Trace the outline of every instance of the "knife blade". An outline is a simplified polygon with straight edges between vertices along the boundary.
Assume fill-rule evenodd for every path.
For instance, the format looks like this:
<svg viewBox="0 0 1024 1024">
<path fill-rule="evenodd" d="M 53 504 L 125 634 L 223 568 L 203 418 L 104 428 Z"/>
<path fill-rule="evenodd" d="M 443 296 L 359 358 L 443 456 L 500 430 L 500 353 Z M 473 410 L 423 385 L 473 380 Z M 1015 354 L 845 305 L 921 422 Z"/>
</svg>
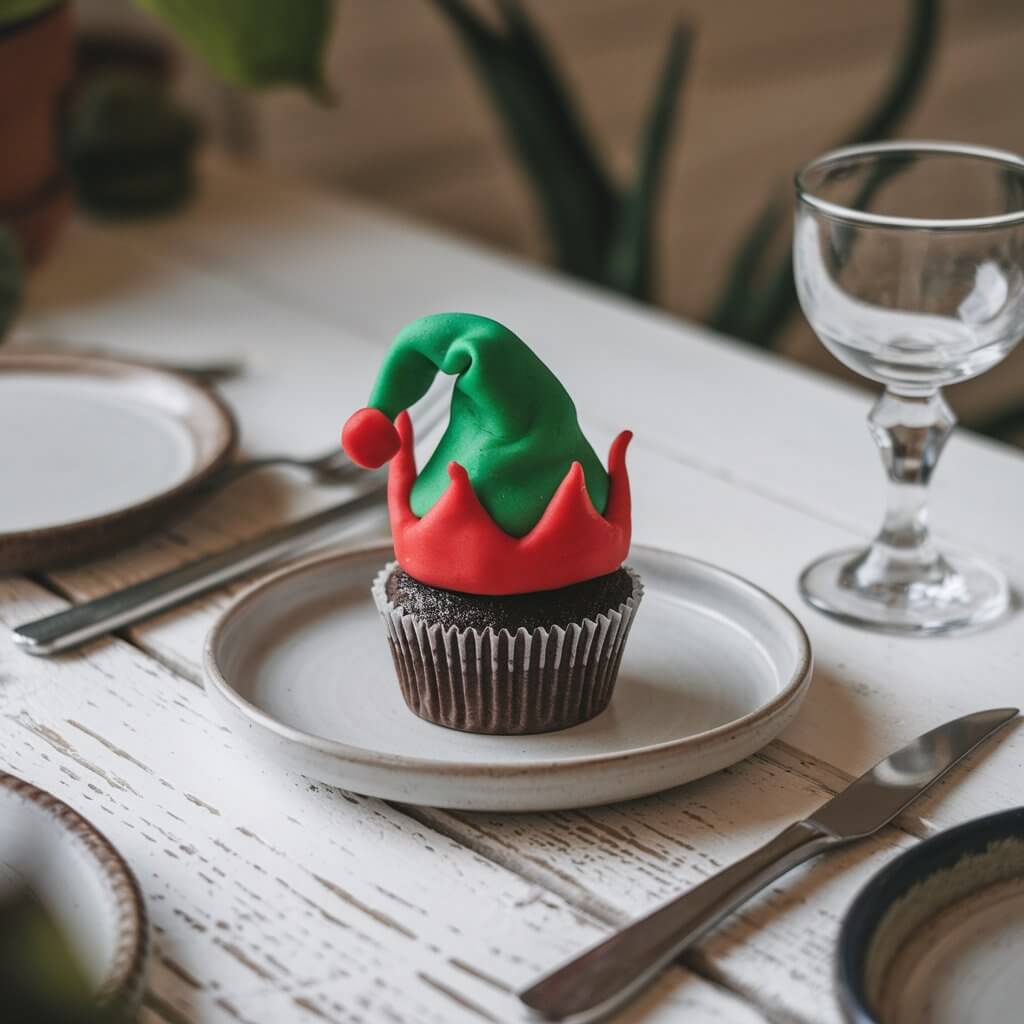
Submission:
<svg viewBox="0 0 1024 1024">
<path fill-rule="evenodd" d="M 996 730 L 1017 716 L 1018 708 L 1003 708 L 977 712 L 948 722 L 931 730 L 882 760 L 805 819 L 844 841 L 866 837 L 890 822 L 915 799 L 944 775 L 958 762 Z"/>
<path fill-rule="evenodd" d="M 889 822 L 980 744 L 1018 715 L 1016 707 L 979 711 L 948 722 L 925 733 L 886 758 L 816 810 L 744 858 L 590 948 L 519 993 L 520 1000 L 543 1019 L 584 1024 L 601 1019 L 633 997 L 694 942 L 740 904 L 797 865 L 826 850 L 871 835 Z"/>
</svg>

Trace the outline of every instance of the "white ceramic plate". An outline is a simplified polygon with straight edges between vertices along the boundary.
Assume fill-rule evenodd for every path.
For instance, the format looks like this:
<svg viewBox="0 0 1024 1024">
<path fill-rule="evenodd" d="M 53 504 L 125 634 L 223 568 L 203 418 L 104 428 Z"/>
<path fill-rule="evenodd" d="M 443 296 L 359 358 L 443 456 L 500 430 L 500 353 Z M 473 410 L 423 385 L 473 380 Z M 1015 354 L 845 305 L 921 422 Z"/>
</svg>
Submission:
<svg viewBox="0 0 1024 1024">
<path fill-rule="evenodd" d="M 3 500 L 0 504 L 0 569 L 33 568 L 50 560 L 79 556 L 107 542 L 120 540 L 124 527 L 153 518 L 147 514 L 166 511 L 174 499 L 195 488 L 229 456 L 236 440 L 234 424 L 224 405 L 207 391 L 174 374 L 110 360 L 67 355 L 10 353 L 0 355 L 0 464 L 4 471 Z"/>
<path fill-rule="evenodd" d="M 205 662 L 209 692 L 231 726 L 282 767 L 364 794 L 398 801 L 469 810 L 525 811 L 587 806 L 637 797 L 684 783 L 735 763 L 763 746 L 793 720 L 811 680 L 811 652 L 805 632 L 790 612 L 767 593 L 727 572 L 677 554 L 634 545 L 629 562 L 643 577 L 645 589 L 610 708 L 594 720 L 560 732 L 514 737 L 458 733 L 421 721 L 403 704 L 381 621 L 368 592 L 373 575 L 393 556 L 390 547 L 369 548 L 310 561 L 270 577 L 241 596 L 216 623 L 207 640 Z"/>
<path fill-rule="evenodd" d="M 148 947 L 148 928 L 144 904 L 137 882 L 121 855 L 87 820 L 57 798 L 12 775 L 0 771 L 0 886 L 19 884 L 29 888 L 68 939 L 94 989 L 98 1004 L 133 1012 L 141 998 Z"/>
</svg>

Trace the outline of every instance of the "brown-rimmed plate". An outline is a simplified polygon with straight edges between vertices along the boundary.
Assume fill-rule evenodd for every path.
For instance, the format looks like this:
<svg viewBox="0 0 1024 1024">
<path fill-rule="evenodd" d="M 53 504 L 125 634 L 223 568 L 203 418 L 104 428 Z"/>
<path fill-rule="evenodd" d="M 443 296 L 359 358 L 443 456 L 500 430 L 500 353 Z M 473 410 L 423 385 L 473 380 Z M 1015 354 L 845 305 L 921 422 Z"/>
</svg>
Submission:
<svg viewBox="0 0 1024 1024">
<path fill-rule="evenodd" d="M 137 880 L 119 852 L 91 823 L 58 798 L 10 774 L 0 771 L 0 883 L 25 885 L 66 936 L 73 952 L 78 956 L 97 1003 L 120 1011 L 130 1020 L 142 997 L 149 943 L 147 914 Z"/>
<path fill-rule="evenodd" d="M 238 438 L 234 419 L 224 403 L 211 392 L 176 374 L 116 360 L 61 354 L 0 353 L 0 564 L 0 572 L 39 569 L 77 561 L 136 539 L 184 509 L 193 493 L 231 458 Z"/>
<path fill-rule="evenodd" d="M 721 770 L 760 749 L 792 722 L 811 684 L 812 659 L 809 641 L 797 619 L 773 596 L 729 572 L 679 554 L 634 544 L 628 562 L 642 577 L 646 593 L 627 642 L 616 691 L 607 710 L 588 722 L 561 731 L 521 736 L 498 736 L 451 731 L 416 717 L 402 701 L 383 624 L 369 593 L 374 575 L 394 556 L 390 546 L 365 548 L 317 558 L 268 577 L 237 599 L 212 629 L 205 648 L 206 689 L 232 729 L 279 767 L 365 794 L 404 802 L 466 810 L 537 811 L 597 805 L 651 794 Z"/>
</svg>

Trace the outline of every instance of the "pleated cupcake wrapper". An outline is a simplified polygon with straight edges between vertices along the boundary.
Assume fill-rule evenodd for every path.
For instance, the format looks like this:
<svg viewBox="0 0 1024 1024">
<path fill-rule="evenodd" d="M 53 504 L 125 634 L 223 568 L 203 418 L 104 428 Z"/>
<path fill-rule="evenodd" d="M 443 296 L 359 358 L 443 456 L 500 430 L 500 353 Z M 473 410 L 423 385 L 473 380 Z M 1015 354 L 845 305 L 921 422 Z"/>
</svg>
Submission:
<svg viewBox="0 0 1024 1024">
<path fill-rule="evenodd" d="M 597 716 L 610 701 L 631 626 L 644 591 L 639 575 L 624 565 L 632 581 L 632 594 L 621 605 L 595 617 L 561 627 L 494 631 L 490 626 L 483 631 L 426 623 L 386 598 L 386 581 L 398 564 L 392 561 L 375 579 L 371 591 L 383 618 L 404 699 L 412 712 L 431 722 L 461 731 L 509 735 L 543 732 L 569 727 Z"/>
</svg>

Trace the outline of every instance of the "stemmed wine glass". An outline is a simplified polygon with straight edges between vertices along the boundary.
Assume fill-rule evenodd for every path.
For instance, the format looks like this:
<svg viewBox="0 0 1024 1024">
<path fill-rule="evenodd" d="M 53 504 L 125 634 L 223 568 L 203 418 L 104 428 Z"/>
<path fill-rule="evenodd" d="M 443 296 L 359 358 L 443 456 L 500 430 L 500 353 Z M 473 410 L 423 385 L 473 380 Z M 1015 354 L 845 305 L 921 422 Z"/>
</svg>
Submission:
<svg viewBox="0 0 1024 1024">
<path fill-rule="evenodd" d="M 840 149 L 813 160 L 797 173 L 794 269 L 800 304 L 817 336 L 842 363 L 885 387 L 869 416 L 869 428 L 878 446 L 889 480 L 888 506 L 880 533 L 866 550 L 832 553 L 811 564 L 800 577 L 801 593 L 814 607 L 847 621 L 894 632 L 946 632 L 991 621 L 1008 610 L 1011 595 L 1003 573 L 974 556 L 939 552 L 929 533 L 926 488 L 955 419 L 939 388 L 983 373 L 1004 358 L 1024 333 L 1024 160 L 1012 154 L 968 145 L 924 142 L 873 143 Z"/>
</svg>

